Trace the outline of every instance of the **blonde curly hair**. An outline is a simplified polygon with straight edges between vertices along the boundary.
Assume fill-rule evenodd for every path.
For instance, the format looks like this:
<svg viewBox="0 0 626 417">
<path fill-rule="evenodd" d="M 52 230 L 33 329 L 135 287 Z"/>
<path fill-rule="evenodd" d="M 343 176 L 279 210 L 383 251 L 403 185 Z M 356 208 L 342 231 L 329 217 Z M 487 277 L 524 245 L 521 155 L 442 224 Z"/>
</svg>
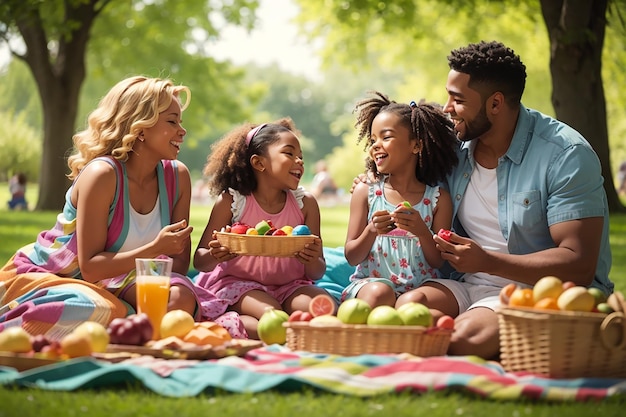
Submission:
<svg viewBox="0 0 626 417">
<path fill-rule="evenodd" d="M 73 137 L 74 148 L 73 153 L 68 159 L 68 165 L 71 171 L 68 177 L 73 180 L 87 163 L 96 158 L 102 156 L 109 155 L 121 161 L 126 161 L 133 147 L 135 141 L 144 129 L 155 125 L 160 114 L 168 108 L 174 98 L 180 99 L 180 93 L 185 92 L 185 101 L 181 103 L 181 109 L 185 110 L 189 105 L 191 94 L 189 87 L 180 85 L 176 87 L 171 80 L 139 76 L 135 76 L 120 81 L 103 97 L 98 106 L 89 116 L 87 129 L 76 133 Z"/>
</svg>

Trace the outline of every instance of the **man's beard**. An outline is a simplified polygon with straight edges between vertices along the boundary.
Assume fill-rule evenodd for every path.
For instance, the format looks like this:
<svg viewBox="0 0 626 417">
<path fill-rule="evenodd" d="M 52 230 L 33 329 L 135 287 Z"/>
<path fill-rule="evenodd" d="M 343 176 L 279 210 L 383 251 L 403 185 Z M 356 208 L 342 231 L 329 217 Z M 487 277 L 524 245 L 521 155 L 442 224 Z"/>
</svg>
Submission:
<svg viewBox="0 0 626 417">
<path fill-rule="evenodd" d="M 462 141 L 470 141 L 474 139 L 478 138 L 491 129 L 492 124 L 487 118 L 485 105 L 483 104 L 480 111 L 474 119 L 470 121 L 464 118 L 465 131 L 462 137 L 458 137 Z"/>
</svg>

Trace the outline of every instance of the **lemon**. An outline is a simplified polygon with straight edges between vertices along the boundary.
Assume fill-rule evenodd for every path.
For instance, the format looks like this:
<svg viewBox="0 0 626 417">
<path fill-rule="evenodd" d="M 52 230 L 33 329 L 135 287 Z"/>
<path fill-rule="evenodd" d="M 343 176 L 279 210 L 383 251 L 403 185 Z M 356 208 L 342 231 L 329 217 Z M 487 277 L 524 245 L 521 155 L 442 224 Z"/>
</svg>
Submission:
<svg viewBox="0 0 626 417">
<path fill-rule="evenodd" d="M 93 352 L 105 352 L 110 341 L 110 337 L 107 330 L 104 326 L 97 322 L 91 321 L 87 321 L 79 325 L 73 332 L 77 334 L 86 336 L 90 340 L 92 347 Z"/>
<path fill-rule="evenodd" d="M 25 353 L 32 350 L 32 346 L 29 333 L 25 331 L 22 327 L 9 327 L 0 333 L 0 351 L 4 351 L 16 353 Z"/>
<path fill-rule="evenodd" d="M 551 298 L 558 299 L 563 291 L 563 285 L 562 280 L 556 277 L 552 276 L 544 276 L 537 281 L 532 289 L 533 293 L 533 302 L 535 303 L 539 301 L 544 298 Z"/>
<path fill-rule="evenodd" d="M 310 320 L 310 326 L 316 326 L 320 327 L 327 326 L 340 326 L 344 324 L 339 318 L 333 315 L 329 314 L 324 314 L 326 315 L 322 315 L 314 317 Z"/>
<path fill-rule="evenodd" d="M 62 338 L 60 342 L 61 350 L 64 354 L 72 358 L 84 356 L 90 356 L 93 351 L 92 343 L 89 335 L 73 332 Z"/>
<path fill-rule="evenodd" d="M 194 318 L 186 311 L 178 309 L 179 310 L 171 310 L 164 315 L 160 325 L 160 338 L 166 338 L 172 336 L 182 338 L 194 328 L 195 322 Z"/>
</svg>

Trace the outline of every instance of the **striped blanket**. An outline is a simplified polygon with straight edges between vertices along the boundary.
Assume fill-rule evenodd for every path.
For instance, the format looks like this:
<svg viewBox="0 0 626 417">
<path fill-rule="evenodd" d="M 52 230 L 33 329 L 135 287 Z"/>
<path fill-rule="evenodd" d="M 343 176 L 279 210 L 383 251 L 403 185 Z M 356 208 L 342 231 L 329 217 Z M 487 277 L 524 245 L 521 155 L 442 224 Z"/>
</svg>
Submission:
<svg viewBox="0 0 626 417">
<path fill-rule="evenodd" d="M 75 278 L 61 278 L 53 274 L 41 273 L 32 273 L 18 274 L 10 261 L 0 272 L 0 331 L 8 327 L 21 326 L 31 334 L 44 334 L 54 340 L 60 339 L 71 331 L 79 324 L 87 320 L 95 321 L 107 326 L 114 317 L 124 317 L 128 310 L 125 304 L 105 289 Z"/>
<path fill-rule="evenodd" d="M 0 384 L 55 390 L 71 391 L 82 388 L 132 386 L 138 383 L 158 394 L 170 397 L 190 397 L 217 389 L 233 392 L 292 391 L 309 387 L 337 394 L 366 397 L 410 391 L 416 393 L 453 390 L 488 399 L 501 400 L 516 400 L 525 399 L 563 402 L 586 401 L 626 395 L 626 379 L 588 378 L 559 380 L 521 374 L 506 373 L 498 363 L 485 361 L 476 357 L 438 357 L 422 358 L 409 355 L 365 355 L 349 357 L 288 351 L 284 346 L 272 345 L 250 351 L 245 357 L 233 356 L 215 360 L 166 360 L 144 356 L 113 364 L 88 358 L 72 360 L 19 373 L 12 368 L 0 368 Z"/>
</svg>

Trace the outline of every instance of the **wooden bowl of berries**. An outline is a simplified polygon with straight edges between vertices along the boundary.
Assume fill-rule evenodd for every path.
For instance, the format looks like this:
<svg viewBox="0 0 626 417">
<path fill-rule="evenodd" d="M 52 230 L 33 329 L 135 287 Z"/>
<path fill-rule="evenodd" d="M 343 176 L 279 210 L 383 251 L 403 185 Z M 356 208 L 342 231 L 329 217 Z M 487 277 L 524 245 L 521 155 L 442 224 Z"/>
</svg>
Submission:
<svg viewBox="0 0 626 417">
<path fill-rule="evenodd" d="M 291 226 L 287 225 L 277 228 L 270 220 L 263 220 L 253 226 L 242 223 L 235 223 L 231 225 L 229 232 L 223 231 L 217 232 L 216 236 L 221 245 L 229 248 L 231 253 L 248 256 L 293 257 L 308 244 L 312 243 L 318 236 L 311 234 L 310 229 L 305 225 L 301 225 Z"/>
</svg>

